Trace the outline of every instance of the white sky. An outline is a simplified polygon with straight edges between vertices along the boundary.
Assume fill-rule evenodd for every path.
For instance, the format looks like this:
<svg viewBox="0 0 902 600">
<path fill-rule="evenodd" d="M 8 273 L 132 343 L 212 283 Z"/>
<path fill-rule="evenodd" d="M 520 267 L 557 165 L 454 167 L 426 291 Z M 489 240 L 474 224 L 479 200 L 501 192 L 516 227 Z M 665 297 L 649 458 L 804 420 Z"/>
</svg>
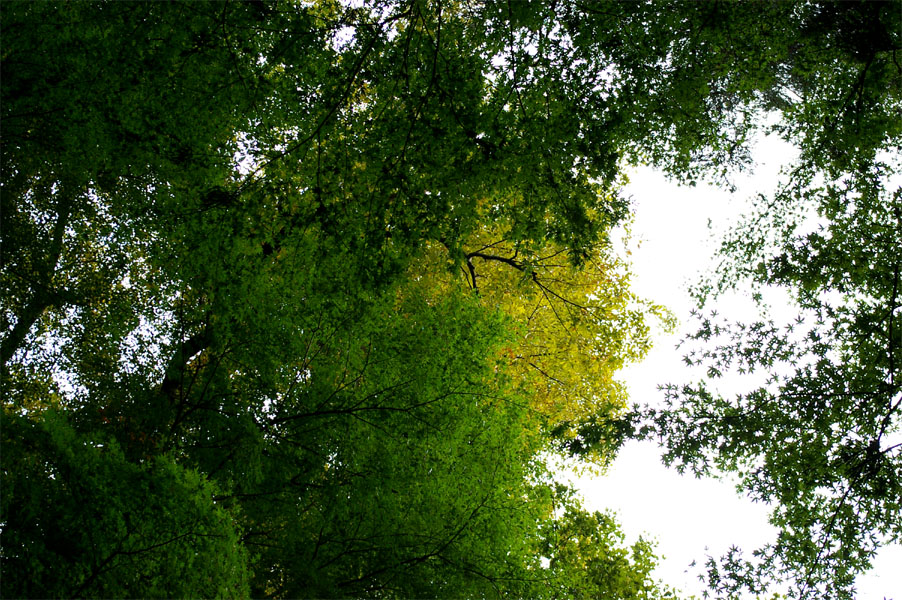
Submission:
<svg viewBox="0 0 902 600">
<path fill-rule="evenodd" d="M 701 595 L 703 588 L 698 580 L 707 554 L 719 557 L 735 544 L 749 553 L 773 538 L 775 530 L 767 521 L 768 508 L 739 496 L 731 482 L 682 476 L 660 464 L 660 449 L 652 442 L 630 442 L 623 449 L 609 472 L 603 477 L 583 477 L 573 480 L 590 510 L 615 509 L 629 541 L 641 535 L 657 539 L 657 553 L 664 558 L 656 573 L 664 582 L 689 594 Z M 710 231 L 721 231 L 741 214 L 746 203 L 757 192 L 769 192 L 775 185 L 780 167 L 792 158 L 791 148 L 776 138 L 759 139 L 756 155 L 758 164 L 753 174 L 737 181 L 738 191 L 734 194 L 702 184 L 694 188 L 677 186 L 652 169 L 639 169 L 632 177 L 626 192 L 634 198 L 637 213 L 633 233 L 634 290 L 640 295 L 668 306 L 685 326 L 692 304 L 686 289 L 709 264 L 716 245 Z M 622 373 L 634 402 L 656 404 L 664 395 L 656 389 L 659 384 L 697 380 L 682 361 L 682 353 L 674 348 L 683 331 L 670 335 L 658 335 L 655 347 L 643 363 L 629 367 Z M 858 581 L 858 600 L 902 599 L 902 547 L 896 546 L 881 550 L 872 570 Z M 752 307 L 751 301 L 736 297 L 728 307 L 732 315 Z M 775 306 L 775 312 L 791 314 L 788 307 Z M 688 567 L 694 559 L 698 566 Z"/>
</svg>

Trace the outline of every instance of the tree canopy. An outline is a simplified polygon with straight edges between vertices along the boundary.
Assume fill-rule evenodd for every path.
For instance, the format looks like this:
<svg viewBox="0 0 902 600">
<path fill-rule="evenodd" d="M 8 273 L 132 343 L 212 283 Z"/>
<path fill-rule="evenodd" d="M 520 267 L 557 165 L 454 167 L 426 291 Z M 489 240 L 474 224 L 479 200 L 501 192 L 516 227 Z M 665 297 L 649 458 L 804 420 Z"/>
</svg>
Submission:
<svg viewBox="0 0 902 600">
<path fill-rule="evenodd" d="M 764 591 L 773 580 L 789 581 L 791 598 L 853 598 L 855 576 L 866 570 L 881 545 L 902 541 L 902 440 L 899 436 L 902 410 L 899 271 L 902 242 L 902 189 L 899 184 L 902 113 L 902 71 L 897 54 L 902 47 L 902 13 L 898 2 L 795 5 L 803 18 L 799 43 L 788 65 L 779 104 L 783 120 L 774 128 L 801 150 L 797 163 L 786 167 L 780 187 L 772 197 L 759 197 L 754 210 L 727 235 L 721 248 L 718 268 L 695 288 L 697 331 L 686 340 L 686 363 L 704 367 L 707 375 L 701 382 L 666 385 L 666 409 L 639 409 L 633 415 L 636 436 L 659 438 L 667 449 L 665 461 L 698 474 L 729 472 L 738 476 L 739 488 L 751 498 L 773 504 L 771 521 L 780 531 L 774 542 L 747 555 L 737 550 L 708 561 L 708 583 L 718 596 Z M 759 320 L 743 322 L 717 312 L 715 302 L 724 293 L 749 288 L 761 308 Z M 766 299 L 770 289 L 788 290 L 798 312 L 795 321 L 780 324 L 770 315 Z M 730 397 L 718 391 L 719 379 L 747 382 L 747 391 Z M 830 77 L 820 70 L 831 64 Z"/>
<path fill-rule="evenodd" d="M 899 538 L 900 445 L 888 441 L 899 428 L 899 305 L 900 192 L 896 183 L 900 130 L 900 4 L 886 3 L 555 2 L 414 0 L 73 3 L 8 1 L 0 5 L 2 225 L 0 343 L 3 413 L 2 594 L 12 597 L 128 596 L 665 598 L 675 593 L 650 575 L 656 559 L 646 540 L 627 547 L 611 515 L 586 512 L 549 471 L 546 456 L 565 453 L 603 469 L 626 435 L 660 435 L 680 464 L 739 471 L 749 494 L 776 502 L 781 538 L 754 563 L 730 562 L 726 578 L 712 562 L 711 589 L 729 594 L 741 583 L 762 587 L 769 577 L 797 577 L 797 597 L 845 595 L 880 541 Z M 616 371 L 648 351 L 650 328 L 673 323 L 666 309 L 631 292 L 629 266 L 609 234 L 629 221 L 630 207 L 620 190 L 629 164 L 652 163 L 688 184 L 704 176 L 723 183 L 748 164 L 748 138 L 776 112 L 779 132 L 803 150 L 783 189 L 723 249 L 731 261 L 699 298 L 745 281 L 797 289 L 805 335 L 754 323 L 723 344 L 705 316 L 698 339 L 713 376 L 732 362 L 769 369 L 780 359 L 798 370 L 748 395 L 727 401 L 701 386 L 672 388 L 670 410 L 631 413 Z M 797 233 L 805 207 L 819 211 L 821 230 Z"/>
</svg>

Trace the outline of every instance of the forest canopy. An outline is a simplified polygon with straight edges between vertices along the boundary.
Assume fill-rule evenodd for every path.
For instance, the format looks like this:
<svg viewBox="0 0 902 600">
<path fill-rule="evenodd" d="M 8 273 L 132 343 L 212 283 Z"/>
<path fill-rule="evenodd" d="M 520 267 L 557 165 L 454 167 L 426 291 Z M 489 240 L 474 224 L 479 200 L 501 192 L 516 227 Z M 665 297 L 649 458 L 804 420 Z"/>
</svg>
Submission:
<svg viewBox="0 0 902 600">
<path fill-rule="evenodd" d="M 735 473 L 748 496 L 773 503 L 779 538 L 768 547 L 709 561 L 707 585 L 713 597 L 767 593 L 772 583 L 786 582 L 792 598 L 852 598 L 855 579 L 881 544 L 902 540 L 901 325 L 902 190 L 898 180 L 902 131 L 902 4 L 898 2 L 596 2 L 431 0 L 170 2 L 6 2 L 0 5 L 0 171 L 0 359 L 2 363 L 2 595 L 9 597 L 398 597 L 673 598 L 679 593 L 651 577 L 657 557 L 646 539 L 628 545 L 611 514 L 588 512 L 551 471 L 549 457 L 566 456 L 603 470 L 626 438 L 657 438 L 675 466 L 702 474 Z M 687 185 L 703 179 L 729 187 L 731 175 L 750 166 L 749 140 L 758 131 L 777 133 L 802 151 L 776 193 L 725 240 L 720 268 L 697 288 L 699 329 L 686 360 L 708 366 L 706 382 L 668 387 L 666 409 L 632 406 L 616 373 L 648 352 L 651 329 L 674 324 L 661 299 L 640 299 L 630 290 L 630 265 L 610 234 L 631 220 L 624 175 L 631 165 L 652 164 Z M 788 288 L 799 305 L 798 323 L 733 323 L 708 309 L 711 298 L 739 286 Z M 772 373 L 766 385 L 732 398 L 717 394 L 716 380 L 731 369 Z"/>
</svg>

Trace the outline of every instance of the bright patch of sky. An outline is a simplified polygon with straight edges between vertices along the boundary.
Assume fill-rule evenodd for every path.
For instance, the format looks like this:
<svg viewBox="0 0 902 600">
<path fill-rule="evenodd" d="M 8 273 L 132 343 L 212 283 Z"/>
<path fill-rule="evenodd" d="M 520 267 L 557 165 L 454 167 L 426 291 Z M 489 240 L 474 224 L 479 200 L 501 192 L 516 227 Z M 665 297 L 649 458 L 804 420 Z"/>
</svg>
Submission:
<svg viewBox="0 0 902 600">
<path fill-rule="evenodd" d="M 663 393 L 656 388 L 661 384 L 697 381 L 702 374 L 689 371 L 676 344 L 688 330 L 688 317 L 693 304 L 687 289 L 711 263 L 719 236 L 751 207 L 750 199 L 774 189 L 781 168 L 793 160 L 792 148 L 774 137 L 761 138 L 755 151 L 756 171 L 738 180 L 735 194 L 709 186 L 680 187 L 652 169 L 642 168 L 632 173 L 625 192 L 633 197 L 637 215 L 632 230 L 632 256 L 636 294 L 669 306 L 682 325 L 673 335 L 658 334 L 652 351 L 642 363 L 628 367 L 622 374 L 634 403 L 657 405 L 663 401 Z M 584 497 L 587 510 L 615 510 L 630 541 L 642 536 L 658 540 L 657 552 L 664 558 L 655 575 L 669 585 L 700 597 L 704 588 L 698 579 L 707 556 L 719 557 L 735 544 L 748 553 L 774 539 L 775 530 L 768 522 L 768 506 L 741 497 L 730 480 L 699 479 L 666 468 L 660 463 L 661 451 L 653 442 L 628 442 L 606 475 L 574 477 L 573 481 Z M 902 546 L 882 548 L 871 571 L 858 579 L 858 599 L 902 599 Z M 758 315 L 750 296 L 737 293 L 723 299 L 718 306 L 721 313 L 736 317 Z M 776 292 L 765 300 L 772 306 L 769 314 L 777 322 L 791 322 L 796 311 Z M 723 393 L 730 393 L 729 380 L 719 387 Z"/>
</svg>

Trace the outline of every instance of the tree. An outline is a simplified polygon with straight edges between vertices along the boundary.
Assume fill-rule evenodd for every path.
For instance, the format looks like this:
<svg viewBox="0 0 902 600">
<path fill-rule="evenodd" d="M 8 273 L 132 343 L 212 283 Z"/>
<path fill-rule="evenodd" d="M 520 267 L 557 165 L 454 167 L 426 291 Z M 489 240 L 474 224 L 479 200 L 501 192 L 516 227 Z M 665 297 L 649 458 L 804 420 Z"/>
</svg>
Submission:
<svg viewBox="0 0 902 600">
<path fill-rule="evenodd" d="M 861 196 L 849 184 L 809 193 L 806 199 L 819 201 L 823 222 L 807 234 L 799 222 L 779 222 L 789 207 L 762 215 L 725 245 L 725 250 L 761 291 L 772 285 L 791 289 L 800 312 L 796 322 L 781 324 L 769 319 L 763 306 L 761 321 L 734 324 L 709 309 L 697 314 L 699 329 L 692 337 L 688 362 L 705 366 L 708 380 L 696 385 L 668 386 L 669 408 L 653 416 L 654 430 L 663 434 L 669 450 L 667 460 L 702 474 L 714 468 L 737 473 L 743 489 L 753 498 L 777 504 L 770 520 L 782 530 L 777 541 L 763 552 L 758 577 L 778 575 L 796 580 L 796 597 L 851 597 L 855 574 L 867 569 L 879 545 L 900 539 L 899 506 L 902 483 L 899 478 L 900 445 L 898 441 L 900 398 L 898 370 L 900 351 L 898 323 L 899 303 L 900 192 L 875 189 L 872 197 Z M 729 373 L 748 374 L 751 390 L 728 399 L 717 392 L 717 379 Z M 778 245 L 748 249 L 749 230 L 774 232 L 781 238 Z M 701 289 L 700 302 L 708 301 L 717 294 Z"/>
<path fill-rule="evenodd" d="M 161 534 L 197 522 L 218 532 L 208 547 L 191 538 L 201 557 L 228 547 L 229 563 L 206 574 L 223 595 L 243 593 L 245 566 L 253 596 L 432 595 L 447 589 L 491 596 L 556 578 L 569 591 L 580 565 L 593 564 L 587 589 L 653 595 L 645 549 L 626 562 L 609 520 L 572 511 L 565 520 L 581 540 L 579 557 L 563 539 L 568 559 L 544 570 L 534 562 L 538 526 L 552 520 L 540 456 L 550 448 L 607 460 L 626 429 L 614 419 L 625 400 L 613 376 L 622 363 L 641 356 L 653 305 L 634 306 L 623 267 L 609 250 L 607 234 L 628 217 L 628 203 L 616 193 L 624 163 L 650 161 L 685 179 L 741 168 L 756 107 L 784 107 L 786 135 L 802 138 L 813 162 L 837 130 L 845 136 L 828 163 L 843 172 L 858 148 L 877 149 L 899 131 L 893 116 L 893 14 L 882 9 L 832 10 L 816 4 L 677 4 L 382 1 L 356 6 L 286 1 L 225 3 L 3 3 L 2 110 L 2 381 L 4 421 L 28 434 L 4 438 L 4 450 L 28 463 L 4 468 L 4 522 L 15 513 L 24 533 L 3 551 L 25 564 L 33 547 L 49 564 L 67 560 L 61 545 L 46 546 L 40 533 L 85 510 L 25 440 L 51 432 L 46 452 L 68 465 L 68 447 L 99 474 L 84 483 L 96 499 L 108 491 L 118 501 L 101 514 L 106 532 L 82 578 L 53 582 L 51 593 L 107 594 L 104 560 L 127 570 L 129 552 L 154 554 L 117 594 L 177 591 L 189 537 L 171 541 L 130 529 L 157 522 Z M 196 514 L 178 511 L 161 498 L 142 507 L 130 491 L 168 481 Z M 811 79 L 800 103 L 787 100 L 787 87 Z M 60 502 L 59 511 L 43 510 L 41 493 Z M 64 526 L 65 538 L 83 547 L 79 532 Z M 448 261 L 470 281 L 445 275 Z M 596 573 L 621 573 L 623 586 Z"/>
<path fill-rule="evenodd" d="M 507 230 L 484 227 L 464 242 L 457 262 L 442 243 L 429 246 L 419 261 L 411 266 L 410 277 L 429 295 L 440 297 L 461 288 L 473 293 L 484 306 L 499 310 L 511 319 L 520 335 L 500 351 L 505 369 L 528 398 L 530 408 L 540 416 L 556 450 L 579 455 L 587 462 L 603 468 L 616 452 L 617 438 L 604 428 L 627 408 L 626 393 L 615 373 L 626 364 L 640 360 L 648 350 L 650 319 L 659 319 L 666 328 L 671 319 L 663 308 L 635 296 L 629 289 L 630 273 L 623 257 L 608 239 L 593 246 L 587 258 L 577 265 L 565 247 L 554 243 L 511 243 Z"/>
<path fill-rule="evenodd" d="M 672 591 L 654 584 L 650 574 L 656 563 L 650 542 L 640 539 L 629 548 L 622 546 L 623 536 L 611 515 L 597 512 L 588 513 L 573 506 L 567 506 L 563 517 L 545 527 L 546 536 L 543 541 L 543 556 L 549 556 L 549 570 L 553 575 L 551 579 L 555 588 L 552 597 L 583 598 L 597 598 L 601 597 L 615 599 L 664 597 L 675 598 Z"/>
<path fill-rule="evenodd" d="M 637 435 L 659 437 L 667 447 L 666 461 L 699 474 L 724 471 L 738 475 L 739 487 L 753 499 L 773 503 L 772 522 L 780 530 L 777 539 L 748 558 L 737 549 L 708 563 L 708 581 L 717 596 L 731 597 L 743 589 L 761 593 L 774 579 L 790 581 L 792 598 L 853 598 L 855 575 L 866 570 L 879 546 L 902 539 L 898 509 L 902 500 L 900 418 L 899 256 L 902 239 L 902 190 L 898 186 L 902 71 L 895 56 L 901 48 L 899 3 L 815 4 L 799 7 L 800 45 L 787 68 L 782 123 L 776 129 L 802 149 L 798 163 L 786 171 L 784 184 L 773 198 L 759 198 L 758 210 L 726 237 L 718 270 L 696 288 L 698 331 L 687 339 L 687 364 L 704 366 L 708 376 L 700 383 L 666 386 L 667 408 L 646 411 Z M 751 287 L 762 308 L 761 320 L 746 323 L 718 315 L 713 301 L 726 291 Z M 783 324 L 770 319 L 763 299 L 771 287 L 789 291 L 799 311 L 796 321 Z M 718 379 L 729 374 L 748 378 L 748 391 L 729 397 L 718 392 Z M 832 76 L 823 76 L 820 64 L 836 65 Z"/>
<path fill-rule="evenodd" d="M 39 422 L 9 415 L 4 415 L 3 440 L 4 455 L 2 508 L 4 541 L 4 594 L 13 597 L 129 597 L 190 596 L 233 597 L 247 594 L 247 556 L 232 518 L 214 502 L 215 487 L 196 472 L 190 471 L 163 457 L 152 457 L 140 465 L 125 459 L 114 440 L 77 434 L 58 411 L 47 411 Z"/>
</svg>

